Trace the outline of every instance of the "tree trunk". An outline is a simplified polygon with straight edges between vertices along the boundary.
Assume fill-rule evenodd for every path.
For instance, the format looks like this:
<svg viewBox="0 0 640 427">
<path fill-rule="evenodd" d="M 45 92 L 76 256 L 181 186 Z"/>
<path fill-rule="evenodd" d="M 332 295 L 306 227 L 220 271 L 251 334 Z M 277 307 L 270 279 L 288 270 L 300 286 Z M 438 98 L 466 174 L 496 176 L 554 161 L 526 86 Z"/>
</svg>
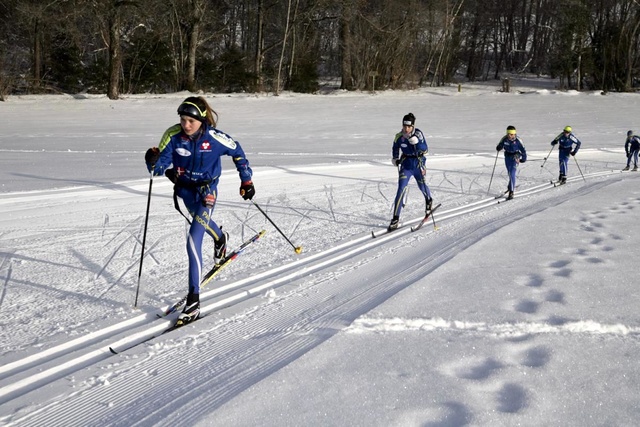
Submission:
<svg viewBox="0 0 640 427">
<path fill-rule="evenodd" d="M 342 59 L 341 64 L 341 89 L 348 90 L 354 90 L 354 83 L 352 69 L 352 48 L 353 44 L 351 31 L 352 9 L 351 0 L 344 0 L 342 6 L 342 16 L 339 25 L 339 47 Z"/>
<path fill-rule="evenodd" d="M 264 33 L 264 7 L 263 0 L 258 0 L 257 23 L 256 46 L 254 64 L 255 81 L 256 91 L 260 92 L 263 90 L 264 80 L 262 74 L 263 55 Z"/>
<path fill-rule="evenodd" d="M 278 65 L 277 79 L 276 80 L 275 95 L 279 95 L 281 83 L 281 73 L 284 56 L 286 48 L 287 39 L 289 31 L 290 20 L 291 10 L 291 0 L 288 0 L 287 13 L 285 26 L 283 38 L 282 45 L 281 53 Z"/>
<path fill-rule="evenodd" d="M 34 24 L 33 57 L 33 80 L 34 78 L 33 85 L 34 87 L 38 87 L 41 85 L 41 81 L 42 75 L 41 76 L 42 66 L 42 44 L 41 25 L 40 20 L 36 17 Z"/>
<path fill-rule="evenodd" d="M 187 37 L 187 66 L 185 78 L 185 87 L 188 91 L 195 92 L 197 91 L 195 75 L 196 71 L 197 54 L 197 50 L 199 43 L 205 15 L 207 11 L 206 8 L 206 1 L 200 0 L 190 1 L 191 11 L 190 18 L 191 26 L 189 26 Z"/>
<path fill-rule="evenodd" d="M 624 86 L 626 91 L 632 91 L 632 82 L 634 59 L 634 55 L 636 52 L 635 45 L 636 47 L 636 39 L 638 31 L 640 27 L 640 18 L 635 18 L 637 19 L 633 27 L 633 29 L 629 35 L 627 45 L 627 54 L 626 63 L 625 82 Z"/>
<path fill-rule="evenodd" d="M 197 49 L 201 25 L 199 21 L 196 21 L 193 25 L 189 34 L 187 58 L 187 65 L 185 86 L 187 90 L 192 92 L 196 92 L 195 78 L 196 62 Z"/>
<path fill-rule="evenodd" d="M 119 98 L 120 71 L 121 65 L 120 30 L 120 17 L 118 8 L 116 6 L 110 13 L 108 24 L 109 40 L 109 80 L 107 94 L 108 98 L 114 100 Z"/>
</svg>

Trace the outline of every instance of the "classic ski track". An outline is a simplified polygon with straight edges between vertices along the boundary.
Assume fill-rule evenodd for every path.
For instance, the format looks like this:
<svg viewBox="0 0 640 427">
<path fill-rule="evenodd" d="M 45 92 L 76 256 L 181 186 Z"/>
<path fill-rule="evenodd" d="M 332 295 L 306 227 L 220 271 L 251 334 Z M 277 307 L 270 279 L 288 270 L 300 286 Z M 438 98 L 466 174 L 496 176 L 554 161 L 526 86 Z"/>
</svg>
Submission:
<svg viewBox="0 0 640 427">
<path fill-rule="evenodd" d="M 299 326 L 289 324 L 291 319 L 286 317 L 279 321 L 288 326 L 269 330 L 274 339 L 264 340 L 265 334 L 256 343 L 246 339 L 256 332 L 250 330 L 238 337 L 235 333 L 242 330 L 232 319 L 194 336 L 207 335 L 214 329 L 230 327 L 230 332 L 221 335 L 221 340 L 211 344 L 211 355 L 203 355 L 200 360 L 221 360 L 219 375 L 231 384 L 216 397 L 207 392 L 206 403 L 211 405 L 211 398 L 220 405 L 246 387 L 251 378 L 255 379 L 257 369 L 263 377 L 285 365 L 324 340 L 317 339 L 317 330 L 324 330 L 330 336 L 345 326 L 344 317 L 332 315 L 339 307 L 354 305 L 362 309 L 348 311 L 353 314 L 373 307 L 399 291 L 403 287 L 393 283 L 412 283 L 404 279 L 428 273 L 468 245 L 464 243 L 480 230 L 495 226 L 495 220 L 486 223 L 436 251 L 420 265 L 400 274 L 396 274 L 371 286 L 353 290 L 348 294 L 330 298 L 334 302 L 325 306 L 310 298 L 309 306 L 305 308 L 306 318 Z M 154 313 L 147 313 L 85 335 L 0 367 L 0 404 L 4 403 L 56 380 L 111 357 L 110 346 L 120 349 L 129 348 L 160 334 L 170 326 L 171 319 L 157 319 Z M 321 252 L 201 294 L 203 314 L 236 304 L 263 292 L 319 272 L 329 266 L 334 266 L 356 255 L 411 233 L 408 227 L 372 240 L 369 233 Z M 315 322 L 323 320 L 324 326 L 311 328 L 316 334 L 299 343 L 291 344 L 294 349 L 275 348 L 268 358 L 261 362 L 251 361 L 252 368 L 245 373 L 225 373 L 231 362 L 235 367 L 251 357 L 258 344 L 260 351 L 292 335 L 304 337 L 309 331 L 304 330 L 310 319 Z M 491 197 L 440 212 L 439 222 L 454 218 L 496 205 L 498 201 Z M 517 196 L 522 197 L 555 188 L 547 183 L 519 191 Z M 319 294 L 336 281 L 331 278 L 314 282 L 325 284 L 316 287 Z M 617 170 L 584 175 L 590 177 L 613 175 Z M 173 360 L 175 355 L 168 351 L 153 356 L 168 359 Z M 239 356 L 238 345 L 250 348 L 245 356 Z M 179 364 L 167 372 L 180 371 L 184 360 L 178 357 Z M 176 396 L 180 396 L 180 386 L 169 384 Z M 62 364 L 57 360 L 63 356 L 74 356 Z M 27 417 L 37 424 L 37 411 Z M 187 327 L 175 334 L 189 334 L 192 330 Z M 585 191 L 590 191 L 589 187 L 571 194 L 577 195 Z M 152 410 L 150 417 L 156 416 L 162 411 Z M 168 361 L 158 361 L 157 366 L 164 366 Z M 582 182 L 582 177 L 572 177 L 569 182 L 578 179 Z M 188 393 L 193 402 L 193 388 Z M 205 368 L 210 373 L 213 368 L 208 365 Z M 215 297 L 216 303 L 206 304 Z M 256 363 L 264 369 L 254 368 Z M 168 421 L 155 418 L 155 422 Z M 52 425 L 51 420 L 47 419 L 47 425 Z M 233 291 L 239 291 L 222 299 Z M 188 407 L 193 403 L 183 402 Z M 346 268 L 347 273 L 354 268 Z"/>
<path fill-rule="evenodd" d="M 421 262 L 402 271 L 394 271 L 366 287 L 355 284 L 345 292 L 345 283 L 321 277 L 305 287 L 304 295 L 285 296 L 288 310 L 274 310 L 273 316 L 260 318 L 261 329 L 255 330 L 255 322 L 236 322 L 232 319 L 207 330 L 202 329 L 182 340 L 197 348 L 198 359 L 186 362 L 183 350 L 177 358 L 172 349 L 162 348 L 157 352 L 152 344 L 148 357 L 130 366 L 112 372 L 112 378 L 125 377 L 143 363 L 147 372 L 153 372 L 152 385 L 161 389 L 171 389 L 176 398 L 162 406 L 153 393 L 146 393 L 150 383 L 122 380 L 128 385 L 116 393 L 111 393 L 108 404 L 94 404 L 104 398 L 101 388 L 90 384 L 74 395 L 73 408 L 59 407 L 55 414 L 44 414 L 28 419 L 35 424 L 45 421 L 50 425 L 64 425 L 72 420 L 84 419 L 99 420 L 101 424 L 118 424 L 131 419 L 130 425 L 139 425 L 198 422 L 203 407 L 209 412 L 219 407 L 244 390 L 307 352 L 341 330 L 359 316 L 424 276 L 485 236 L 501 227 L 502 223 L 498 217 L 478 227 L 469 224 L 466 231 L 439 248 Z M 194 370 L 205 373 L 197 384 L 174 384 L 174 375 L 186 375 Z M 523 217 L 532 212 L 522 209 L 516 216 Z M 312 299 L 306 295 L 311 289 L 318 291 Z M 179 414 L 172 412 L 176 404 L 182 408 Z M 353 271 L 353 267 L 345 267 L 346 273 Z M 207 340 L 198 341 L 199 336 L 207 336 Z M 77 399 L 83 400 L 84 405 L 77 405 Z M 589 188 L 577 193 L 589 193 Z M 373 259 L 366 259 L 362 262 L 371 263 Z M 109 382 L 108 376 L 101 381 Z M 291 313 L 300 313 L 295 318 Z"/>
</svg>

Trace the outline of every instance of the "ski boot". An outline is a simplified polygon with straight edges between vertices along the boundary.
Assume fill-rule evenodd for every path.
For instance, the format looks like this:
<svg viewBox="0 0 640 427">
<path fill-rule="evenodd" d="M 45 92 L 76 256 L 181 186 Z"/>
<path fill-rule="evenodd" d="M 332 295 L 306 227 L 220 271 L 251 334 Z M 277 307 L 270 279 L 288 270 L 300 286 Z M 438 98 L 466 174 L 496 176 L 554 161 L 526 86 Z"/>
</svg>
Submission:
<svg viewBox="0 0 640 427">
<path fill-rule="evenodd" d="M 621 170 L 624 171 L 628 171 L 630 170 L 630 166 L 628 164 L 626 167 Z"/>
<path fill-rule="evenodd" d="M 509 190 L 507 195 L 506 200 L 512 200 L 514 197 L 514 192 L 510 190 Z"/>
<path fill-rule="evenodd" d="M 399 217 L 394 215 L 387 229 L 389 232 L 397 229 L 399 225 Z"/>
<path fill-rule="evenodd" d="M 219 238 L 215 241 L 214 252 L 214 259 L 215 263 L 219 263 L 226 255 L 227 243 L 229 236 L 227 232 L 221 230 L 221 234 Z"/>
<path fill-rule="evenodd" d="M 431 214 L 430 213 L 432 209 L 432 198 L 428 198 L 430 199 L 426 199 L 426 202 L 425 215 Z"/>
<path fill-rule="evenodd" d="M 562 174 L 560 174 L 559 178 L 559 182 L 561 185 L 566 183 L 567 177 L 566 179 L 566 175 Z"/>
<path fill-rule="evenodd" d="M 200 312 L 199 295 L 190 293 L 189 292 L 185 306 L 182 313 L 179 316 L 176 323 L 177 326 L 181 326 L 185 324 L 189 323 L 195 320 L 199 317 Z"/>
<path fill-rule="evenodd" d="M 637 171 L 638 169 L 638 167 L 637 166 L 633 166 L 635 167 L 631 170 L 633 171 Z"/>
</svg>

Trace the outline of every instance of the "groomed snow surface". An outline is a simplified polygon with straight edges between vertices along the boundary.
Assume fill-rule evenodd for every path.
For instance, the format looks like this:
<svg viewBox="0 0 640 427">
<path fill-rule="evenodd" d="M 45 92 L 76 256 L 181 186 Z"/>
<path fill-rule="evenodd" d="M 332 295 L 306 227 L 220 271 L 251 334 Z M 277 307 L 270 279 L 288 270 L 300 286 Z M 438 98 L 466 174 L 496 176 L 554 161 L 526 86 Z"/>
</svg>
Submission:
<svg viewBox="0 0 640 427">
<path fill-rule="evenodd" d="M 176 316 L 156 316 L 187 293 L 186 222 L 174 209 L 170 181 L 154 178 L 142 272 L 138 275 L 150 178 L 144 166 L 143 155 L 177 119 L 176 108 L 188 94 L 132 96 L 114 102 L 100 96 L 12 96 L 0 106 L 0 425 L 15 426 L 464 426 L 636 426 L 640 421 L 640 295 L 637 275 L 640 198 L 640 173 L 620 171 L 625 165 L 624 143 L 627 129 L 640 130 L 638 95 L 565 92 L 524 80 L 513 84 L 513 93 L 501 93 L 490 87 L 466 85 L 402 92 L 207 96 L 220 115 L 219 127 L 240 141 L 253 167 L 257 203 L 296 246 L 304 247 L 300 256 L 253 204 L 238 196 L 239 178 L 226 157 L 214 218 L 230 233 L 230 248 L 264 228 L 267 232 L 205 288 L 201 296 L 204 317 L 195 323 L 163 334 Z M 413 180 L 402 217 L 406 227 L 372 239 L 371 233 L 388 225 L 398 176 L 389 159 L 392 140 L 407 112 L 413 112 L 429 143 L 427 179 L 439 208 L 433 221 L 414 234 L 407 227 L 421 218 L 425 204 Z M 516 125 L 530 157 L 520 168 L 515 200 L 494 199 L 508 186 L 503 157 L 494 150 L 507 125 Z M 557 152 L 549 144 L 565 125 L 571 125 L 583 146 L 569 166 L 569 183 L 556 187 L 549 182 L 558 176 Z M 211 267 L 213 243 L 206 240 L 207 267 Z"/>
</svg>

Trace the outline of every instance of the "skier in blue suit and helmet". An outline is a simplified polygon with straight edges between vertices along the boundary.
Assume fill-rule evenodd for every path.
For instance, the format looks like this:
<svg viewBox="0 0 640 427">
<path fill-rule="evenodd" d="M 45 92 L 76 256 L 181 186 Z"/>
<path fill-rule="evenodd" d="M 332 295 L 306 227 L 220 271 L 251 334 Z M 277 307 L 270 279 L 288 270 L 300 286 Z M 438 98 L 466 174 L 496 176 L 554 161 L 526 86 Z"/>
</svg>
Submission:
<svg viewBox="0 0 640 427">
<path fill-rule="evenodd" d="M 425 181 L 426 169 L 426 160 L 425 156 L 428 152 L 428 147 L 424 135 L 419 129 L 415 128 L 415 117 L 411 112 L 403 117 L 401 132 L 397 133 L 395 136 L 392 148 L 392 164 L 399 168 L 398 188 L 393 205 L 393 216 L 387 230 L 392 231 L 398 228 L 404 198 L 407 190 L 407 186 L 411 177 L 414 177 L 420 190 L 425 198 L 425 207 L 426 213 L 430 212 L 432 205 L 432 199 L 430 190 Z"/>
<path fill-rule="evenodd" d="M 200 312 L 199 296 L 203 262 L 202 255 L 202 242 L 205 233 L 211 236 L 215 241 L 214 256 L 216 262 L 225 257 L 228 234 L 221 229 L 212 218 L 212 214 L 218 194 L 217 187 L 222 170 L 221 156 L 226 155 L 231 156 L 239 175 L 241 183 L 240 194 L 245 200 L 250 200 L 256 194 L 252 181 L 252 171 L 241 145 L 227 134 L 216 128 L 217 114 L 203 97 L 188 97 L 179 106 L 177 110 L 181 122 L 168 128 L 162 137 L 158 147 L 151 147 L 145 154 L 147 169 L 155 175 L 165 174 L 174 184 L 174 196 L 175 206 L 179 210 L 177 198 L 182 199 L 191 217 L 191 224 L 186 246 L 189 262 L 189 288 L 186 304 L 178 319 L 183 324 L 197 319 Z"/>
<path fill-rule="evenodd" d="M 498 152 L 504 149 L 505 164 L 509 176 L 508 193 L 507 200 L 513 199 L 516 185 L 516 177 L 518 164 L 526 162 L 527 157 L 526 150 L 522 141 L 518 135 L 514 126 L 508 126 L 506 130 L 506 135 L 502 137 L 496 148 Z"/>
<path fill-rule="evenodd" d="M 569 156 L 575 156 L 580 148 L 581 144 L 577 137 L 573 134 L 571 126 L 566 126 L 561 134 L 558 135 L 555 139 L 551 141 L 551 145 L 554 146 L 558 143 L 559 149 L 559 179 L 560 184 L 565 184 L 568 170 L 568 162 Z"/>
<path fill-rule="evenodd" d="M 627 158 L 627 162 L 626 166 L 622 171 L 629 171 L 631 161 L 633 158 L 634 164 L 633 172 L 638 170 L 638 159 L 640 147 L 640 137 L 634 135 L 632 130 L 627 131 L 627 138 L 625 144 L 625 150 Z"/>
</svg>

